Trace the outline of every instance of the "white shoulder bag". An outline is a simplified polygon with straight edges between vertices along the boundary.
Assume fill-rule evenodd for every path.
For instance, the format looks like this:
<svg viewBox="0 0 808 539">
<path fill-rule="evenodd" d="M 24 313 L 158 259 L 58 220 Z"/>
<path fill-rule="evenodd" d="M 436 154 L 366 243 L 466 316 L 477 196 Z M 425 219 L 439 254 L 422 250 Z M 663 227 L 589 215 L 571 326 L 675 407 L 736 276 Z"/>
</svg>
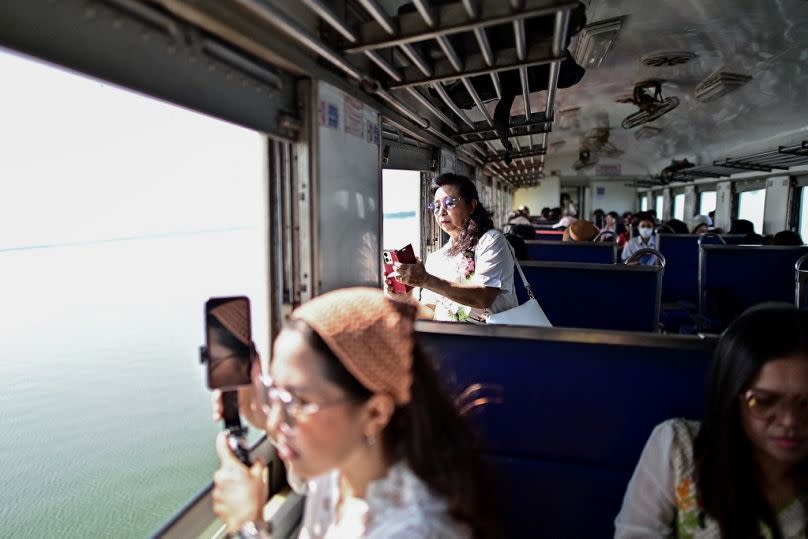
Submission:
<svg viewBox="0 0 808 539">
<path fill-rule="evenodd" d="M 514 262 L 515 268 L 518 272 L 529 297 L 528 301 L 516 307 L 497 313 L 488 315 L 485 323 L 492 324 L 500 324 L 539 327 L 553 327 L 536 299 L 516 257 L 512 246 L 508 244 Z"/>
</svg>

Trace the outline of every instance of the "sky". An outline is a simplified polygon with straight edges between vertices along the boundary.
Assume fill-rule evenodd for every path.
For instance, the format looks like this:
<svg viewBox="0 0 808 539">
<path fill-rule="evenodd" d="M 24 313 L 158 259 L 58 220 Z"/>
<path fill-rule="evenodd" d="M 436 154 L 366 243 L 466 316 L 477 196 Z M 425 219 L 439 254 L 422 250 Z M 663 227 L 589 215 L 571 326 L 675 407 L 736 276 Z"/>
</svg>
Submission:
<svg viewBox="0 0 808 539">
<path fill-rule="evenodd" d="M 236 227 L 251 227 L 261 224 L 262 190 L 264 140 L 261 134 L 178 107 L 0 49 L 0 72 L 4 75 L 0 108 L 0 250 L 147 235 L 181 233 Z"/>
</svg>

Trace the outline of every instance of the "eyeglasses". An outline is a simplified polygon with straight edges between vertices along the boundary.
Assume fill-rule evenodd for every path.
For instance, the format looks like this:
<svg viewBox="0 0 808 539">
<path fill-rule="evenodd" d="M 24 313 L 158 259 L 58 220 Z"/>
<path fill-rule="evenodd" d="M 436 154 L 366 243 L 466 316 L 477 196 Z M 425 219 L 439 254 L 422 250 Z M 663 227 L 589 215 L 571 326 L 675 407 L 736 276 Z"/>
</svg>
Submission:
<svg viewBox="0 0 808 539">
<path fill-rule="evenodd" d="M 808 395 L 799 395 L 788 398 L 784 395 L 769 391 L 750 389 L 744 393 L 743 398 L 750 412 L 750 414 L 759 419 L 769 420 L 782 414 L 788 405 L 796 420 L 803 421 L 808 420 Z"/>
<path fill-rule="evenodd" d="M 264 413 L 269 417 L 276 404 L 280 404 L 284 414 L 283 423 L 289 427 L 294 427 L 296 421 L 303 419 L 312 415 L 327 407 L 347 402 L 346 397 L 322 403 L 307 402 L 291 392 L 276 385 L 270 376 L 263 375 L 258 378 L 260 386 L 257 396 L 260 405 Z"/>
<path fill-rule="evenodd" d="M 441 204 L 446 210 L 451 210 L 455 208 L 460 197 L 448 196 L 436 203 L 430 203 L 427 207 L 428 211 L 436 215 L 440 213 L 441 209 Z"/>
</svg>

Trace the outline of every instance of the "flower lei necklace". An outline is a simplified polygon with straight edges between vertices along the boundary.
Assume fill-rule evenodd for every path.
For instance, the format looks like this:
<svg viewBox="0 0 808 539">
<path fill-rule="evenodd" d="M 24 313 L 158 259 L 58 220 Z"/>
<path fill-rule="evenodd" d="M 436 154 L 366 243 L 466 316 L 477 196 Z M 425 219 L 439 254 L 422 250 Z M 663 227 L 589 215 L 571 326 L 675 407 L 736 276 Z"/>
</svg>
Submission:
<svg viewBox="0 0 808 539">
<path fill-rule="evenodd" d="M 469 250 L 464 252 L 462 257 L 460 257 L 459 266 L 460 272 L 463 276 L 464 280 L 468 281 L 474 274 L 476 269 L 475 262 L 475 254 L 474 250 Z"/>
</svg>

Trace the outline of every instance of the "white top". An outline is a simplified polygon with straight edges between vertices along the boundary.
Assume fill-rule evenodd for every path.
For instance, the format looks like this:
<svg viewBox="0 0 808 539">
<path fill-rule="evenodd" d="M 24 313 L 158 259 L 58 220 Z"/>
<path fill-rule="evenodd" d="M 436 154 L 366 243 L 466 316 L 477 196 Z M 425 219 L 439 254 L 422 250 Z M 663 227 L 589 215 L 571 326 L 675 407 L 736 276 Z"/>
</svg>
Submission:
<svg viewBox="0 0 808 539">
<path fill-rule="evenodd" d="M 626 260 L 639 250 L 645 248 L 649 248 L 656 249 L 656 235 L 654 234 L 648 239 L 648 243 L 644 243 L 642 238 L 639 236 L 631 238 L 624 246 L 621 257 L 624 262 Z M 644 265 L 654 265 L 654 256 L 643 256 L 640 263 Z"/>
<path fill-rule="evenodd" d="M 350 498 L 343 501 L 339 517 L 337 515 L 337 503 L 339 499 L 339 471 L 333 471 L 308 482 L 304 514 L 299 539 L 453 539 L 470 538 L 471 534 L 466 526 L 456 523 L 448 514 L 446 501 L 434 492 L 410 470 L 406 464 L 400 462 L 392 466 L 385 477 L 370 483 L 365 499 Z"/>
<path fill-rule="evenodd" d="M 642 539 L 663 537 L 685 539 L 721 539 L 718 524 L 707 516 L 700 522 L 701 509 L 698 505 L 694 474 L 693 442 L 700 426 L 698 422 L 674 419 L 663 422 L 654 429 L 644 449 L 627 489 L 621 510 L 615 520 L 615 539 Z M 785 539 L 804 539 L 806 520 L 801 503 L 796 499 L 778 512 L 778 520 Z M 764 537 L 771 537 L 769 530 L 761 530 Z"/>
<path fill-rule="evenodd" d="M 493 229 L 484 233 L 480 238 L 475 248 L 473 257 L 468 257 L 462 253 L 451 257 L 448 252 L 452 244 L 452 239 L 439 250 L 427 256 L 425 270 L 430 274 L 450 282 L 474 284 L 501 289 L 488 311 L 472 308 L 455 302 L 427 289 L 421 289 L 421 303 L 436 306 L 434 320 L 445 321 L 467 321 L 470 315 L 477 318 L 484 318 L 487 314 L 501 312 L 519 306 L 514 286 L 514 263 L 508 240 L 500 231 Z"/>
</svg>

